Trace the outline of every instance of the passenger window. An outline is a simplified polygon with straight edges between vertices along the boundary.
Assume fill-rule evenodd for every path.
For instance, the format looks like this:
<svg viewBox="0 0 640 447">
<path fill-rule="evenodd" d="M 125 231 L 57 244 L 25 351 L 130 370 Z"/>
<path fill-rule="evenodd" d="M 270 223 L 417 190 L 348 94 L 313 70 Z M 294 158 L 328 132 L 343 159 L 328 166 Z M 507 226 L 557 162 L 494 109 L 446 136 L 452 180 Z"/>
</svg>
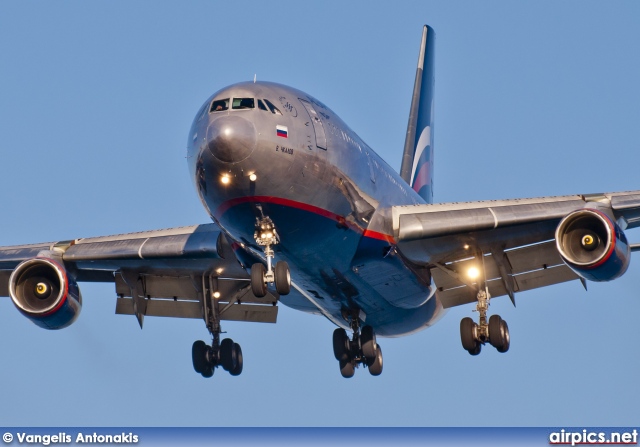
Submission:
<svg viewBox="0 0 640 447">
<path fill-rule="evenodd" d="M 227 98 L 228 99 L 217 100 L 212 103 L 210 110 L 212 112 L 228 110 L 229 103 L 229 99 Z"/>
<path fill-rule="evenodd" d="M 282 115 L 282 114 L 269 100 L 265 99 L 265 102 L 269 108 L 271 112 L 278 115 Z"/>
<path fill-rule="evenodd" d="M 233 98 L 232 107 L 232 109 L 252 109 L 255 107 L 254 102 L 254 98 Z"/>
<path fill-rule="evenodd" d="M 259 99 L 258 102 L 258 108 L 261 110 L 268 111 L 268 110 L 261 99 Z"/>
</svg>

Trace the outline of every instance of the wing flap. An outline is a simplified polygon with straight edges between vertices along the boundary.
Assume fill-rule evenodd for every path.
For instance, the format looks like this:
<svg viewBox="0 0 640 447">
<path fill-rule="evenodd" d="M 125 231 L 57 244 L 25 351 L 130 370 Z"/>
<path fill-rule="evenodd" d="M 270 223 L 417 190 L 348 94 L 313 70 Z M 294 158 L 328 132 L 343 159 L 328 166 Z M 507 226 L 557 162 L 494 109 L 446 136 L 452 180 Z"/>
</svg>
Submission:
<svg viewBox="0 0 640 447">
<path fill-rule="evenodd" d="M 522 275 L 518 275 L 514 277 L 520 291 L 524 291 L 569 281 L 579 279 L 576 273 L 571 270 L 567 265 L 559 265 L 554 267 L 533 271 Z"/>
<path fill-rule="evenodd" d="M 547 241 L 542 243 L 514 249 L 504 252 L 506 257 L 506 267 L 510 275 L 520 275 L 534 270 L 538 270 L 559 265 L 564 265 L 557 251 L 554 241 Z M 489 280 L 501 278 L 501 273 L 492 253 L 483 257 L 483 261 L 479 262 L 475 257 L 445 264 L 445 267 L 455 272 L 457 276 L 464 277 L 472 266 L 481 269 L 484 265 L 485 277 Z M 432 277 L 438 288 L 447 289 L 458 287 L 465 284 L 457 278 L 439 268 L 433 268 Z"/>
<path fill-rule="evenodd" d="M 165 317 L 199 319 L 203 318 L 201 302 L 193 301 L 157 299 L 148 299 L 144 315 L 146 316 Z M 278 306 L 270 306 L 246 304 L 227 304 L 220 313 L 220 319 L 228 321 L 260 322 L 265 323 L 276 323 L 278 310 Z M 134 309 L 133 299 L 129 297 L 118 297 L 116 305 L 116 314 L 125 315 L 135 315 Z"/>
<path fill-rule="evenodd" d="M 517 291 L 524 291 L 578 279 L 578 276 L 565 265 L 561 265 L 512 276 L 516 284 Z M 444 308 L 448 308 L 456 306 L 476 302 L 476 290 L 468 286 L 464 285 L 459 287 L 443 290 L 437 289 L 436 294 L 437 298 L 442 302 Z M 486 282 L 492 298 L 507 295 L 507 291 L 504 284 L 501 279 L 495 279 Z"/>
<path fill-rule="evenodd" d="M 518 248 L 504 252 L 505 261 L 503 261 L 507 278 L 501 273 L 493 253 L 482 257 L 481 262 L 477 257 L 463 259 L 456 262 L 451 262 L 432 269 L 432 277 L 437 287 L 437 293 L 445 308 L 476 301 L 477 285 L 467 278 L 467 272 L 471 267 L 484 268 L 488 288 L 492 297 L 507 295 L 507 283 L 512 283 L 513 292 L 519 292 L 567 281 L 578 279 L 577 275 L 562 262 L 555 245 L 555 241 L 551 240 L 541 243 Z"/>
</svg>

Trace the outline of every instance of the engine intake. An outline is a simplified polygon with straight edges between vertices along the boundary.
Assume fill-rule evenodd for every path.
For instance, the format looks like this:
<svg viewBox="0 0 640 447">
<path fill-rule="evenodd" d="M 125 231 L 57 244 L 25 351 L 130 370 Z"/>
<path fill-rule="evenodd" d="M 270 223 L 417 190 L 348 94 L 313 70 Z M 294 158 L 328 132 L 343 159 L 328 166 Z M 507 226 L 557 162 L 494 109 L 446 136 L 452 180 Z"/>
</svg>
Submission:
<svg viewBox="0 0 640 447">
<path fill-rule="evenodd" d="M 581 277 L 593 281 L 609 281 L 617 278 L 626 272 L 630 261 L 630 249 L 625 235 L 618 225 L 604 213 L 598 210 L 589 208 L 575 211 L 564 217 L 557 227 L 555 236 L 557 248 L 564 262 Z"/>
<path fill-rule="evenodd" d="M 64 267 L 49 258 L 34 258 L 25 261 L 18 265 L 12 273 L 9 280 L 9 294 L 14 304 L 20 312 L 37 325 L 46 329 L 60 329 L 68 326 L 73 323 L 80 313 L 82 300 L 78 286 L 74 279 L 70 277 Z"/>
</svg>

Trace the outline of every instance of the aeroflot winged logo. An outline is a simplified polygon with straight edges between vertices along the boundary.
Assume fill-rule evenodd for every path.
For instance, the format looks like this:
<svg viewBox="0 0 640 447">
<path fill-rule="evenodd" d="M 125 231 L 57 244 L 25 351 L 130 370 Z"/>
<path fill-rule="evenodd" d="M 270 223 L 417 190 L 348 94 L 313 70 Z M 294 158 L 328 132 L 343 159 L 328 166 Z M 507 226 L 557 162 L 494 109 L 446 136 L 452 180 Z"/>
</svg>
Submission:
<svg viewBox="0 0 640 447">
<path fill-rule="evenodd" d="M 276 132 L 277 136 L 285 138 L 288 138 L 288 127 L 286 126 L 277 125 L 276 128 Z"/>
</svg>

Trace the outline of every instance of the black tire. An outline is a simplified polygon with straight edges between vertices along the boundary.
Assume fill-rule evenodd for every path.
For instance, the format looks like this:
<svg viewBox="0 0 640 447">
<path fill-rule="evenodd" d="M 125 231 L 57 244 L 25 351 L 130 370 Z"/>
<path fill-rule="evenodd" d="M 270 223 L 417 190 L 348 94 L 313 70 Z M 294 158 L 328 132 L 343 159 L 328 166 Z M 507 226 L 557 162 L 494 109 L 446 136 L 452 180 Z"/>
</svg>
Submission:
<svg viewBox="0 0 640 447">
<path fill-rule="evenodd" d="M 466 317 L 461 320 L 460 325 L 461 342 L 464 349 L 471 352 L 473 350 L 474 350 L 479 343 L 477 341 L 474 336 L 475 328 L 475 323 L 470 317 Z"/>
<path fill-rule="evenodd" d="M 208 363 L 206 359 L 206 354 L 208 347 L 204 341 L 200 340 L 194 342 L 192 346 L 192 359 L 194 370 L 198 373 L 202 373 L 206 368 Z"/>
<path fill-rule="evenodd" d="M 348 360 L 350 361 L 340 361 L 340 369 L 341 375 L 345 378 L 352 378 L 355 372 L 355 367 L 352 361 Z"/>
<path fill-rule="evenodd" d="M 265 282 L 265 278 L 266 270 L 263 264 L 259 263 L 255 263 L 251 268 L 251 286 L 253 294 L 257 297 L 261 298 L 266 296 L 267 291 L 267 287 Z"/>
<path fill-rule="evenodd" d="M 333 349 L 336 360 L 341 361 L 345 361 L 349 360 L 349 339 L 345 330 L 341 328 L 336 328 L 333 333 Z"/>
<path fill-rule="evenodd" d="M 361 343 L 361 347 L 363 355 L 367 360 L 375 360 L 377 357 L 377 345 L 375 333 L 372 327 L 367 325 L 362 328 L 360 337 Z"/>
<path fill-rule="evenodd" d="M 476 344 L 474 348 L 468 351 L 470 355 L 474 356 L 478 355 L 481 351 L 482 345 L 480 342 L 476 342 Z"/>
<path fill-rule="evenodd" d="M 214 373 L 214 369 L 213 365 L 208 364 L 205 369 L 201 372 L 201 374 L 204 378 L 208 378 L 212 377 Z"/>
<path fill-rule="evenodd" d="M 283 295 L 289 295 L 291 287 L 290 272 L 288 264 L 284 261 L 278 261 L 275 266 L 275 287 L 278 294 Z"/>
<path fill-rule="evenodd" d="M 489 340 L 492 346 L 499 350 L 503 346 L 504 342 L 503 332 L 501 324 L 503 320 L 499 315 L 492 315 L 489 320 L 488 326 L 489 332 Z"/>
<path fill-rule="evenodd" d="M 232 339 L 227 338 L 221 341 L 220 348 L 220 355 L 221 365 L 226 371 L 230 371 L 234 370 L 237 366 L 237 359 L 236 352 L 234 348 L 234 343 Z"/>
<path fill-rule="evenodd" d="M 383 367 L 383 360 L 381 348 L 378 344 L 376 352 L 376 356 L 372 363 L 368 365 L 369 373 L 373 376 L 378 376 L 382 373 Z"/>
<path fill-rule="evenodd" d="M 502 320 L 501 323 L 501 327 L 504 341 L 502 346 L 496 350 L 500 351 L 498 352 L 504 353 L 508 351 L 510 346 L 510 336 L 508 326 L 506 322 L 507 321 Z"/>
<path fill-rule="evenodd" d="M 241 374 L 243 369 L 243 357 L 241 348 L 239 344 L 238 343 L 234 343 L 234 349 L 236 353 L 236 367 L 233 369 L 229 371 L 232 376 L 237 376 Z"/>
</svg>

